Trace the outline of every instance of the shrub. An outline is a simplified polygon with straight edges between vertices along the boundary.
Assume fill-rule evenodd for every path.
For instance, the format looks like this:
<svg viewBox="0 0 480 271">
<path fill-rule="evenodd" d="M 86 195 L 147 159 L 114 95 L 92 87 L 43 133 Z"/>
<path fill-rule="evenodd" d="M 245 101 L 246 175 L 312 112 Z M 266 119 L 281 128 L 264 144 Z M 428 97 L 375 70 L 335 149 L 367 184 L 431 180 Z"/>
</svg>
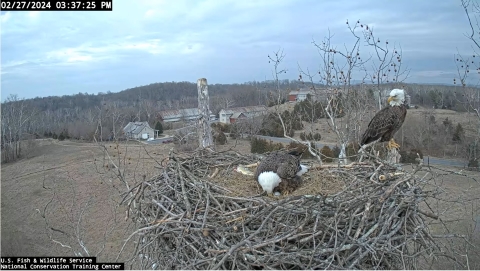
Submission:
<svg viewBox="0 0 480 271">
<path fill-rule="evenodd" d="M 306 140 L 311 141 L 320 141 L 321 139 L 321 135 L 318 133 L 313 134 L 311 133 L 305 134 L 307 133 L 304 132 L 300 133 L 300 139 L 304 141 Z"/>
<path fill-rule="evenodd" d="M 358 143 L 354 142 L 350 143 L 349 143 L 346 148 L 346 152 L 347 158 L 353 161 L 357 161 L 358 160 L 358 156 L 356 156 L 360 147 Z"/>
<path fill-rule="evenodd" d="M 339 146 L 337 145 L 336 145 L 332 148 L 333 156 L 334 158 L 338 158 L 340 154 L 341 150 Z"/>
<path fill-rule="evenodd" d="M 414 152 L 415 154 L 419 153 L 418 154 L 422 160 L 423 158 L 423 154 L 421 150 L 419 149 L 411 149 L 411 152 Z"/>
<path fill-rule="evenodd" d="M 322 157 L 321 158 L 323 162 L 329 163 L 333 162 L 334 154 L 333 150 L 330 147 L 326 145 L 320 150 L 320 152 L 322 155 Z"/>
<path fill-rule="evenodd" d="M 400 156 L 401 154 L 400 162 L 403 163 L 417 163 L 416 161 L 417 157 L 418 159 L 417 152 L 421 159 L 423 159 L 423 153 L 418 149 L 412 149 L 409 151 L 404 151 L 406 150 L 399 151 Z"/>
<path fill-rule="evenodd" d="M 321 139 L 321 135 L 319 133 L 315 133 L 313 136 L 313 140 L 318 141 L 322 140 Z"/>
<path fill-rule="evenodd" d="M 163 132 L 163 126 L 161 122 L 157 121 L 157 123 L 155 125 L 155 130 L 158 130 L 158 135 L 161 135 Z"/>
<path fill-rule="evenodd" d="M 284 147 L 283 144 L 279 143 L 273 143 L 272 141 L 268 141 L 264 139 L 255 137 L 252 137 L 250 142 L 251 146 L 251 153 L 264 153 L 282 149 Z"/>
<path fill-rule="evenodd" d="M 215 144 L 221 145 L 225 145 L 227 142 L 227 138 L 225 134 L 221 131 L 215 135 L 214 138 Z"/>
<path fill-rule="evenodd" d="M 307 146 L 303 144 L 293 141 L 287 145 L 288 150 L 289 149 L 292 149 L 297 148 L 302 151 L 303 151 L 303 158 L 312 158 L 314 157 L 309 151 Z M 313 143 L 310 143 L 310 147 L 314 150 L 316 150 L 316 149 Z"/>
<path fill-rule="evenodd" d="M 459 123 L 458 123 L 454 132 L 452 139 L 452 141 L 457 142 L 462 142 L 463 139 L 465 134 L 464 130 L 461 124 Z"/>
<path fill-rule="evenodd" d="M 470 159 L 468 163 L 468 167 L 471 168 L 478 168 L 479 166 L 478 160 L 476 159 Z"/>
<path fill-rule="evenodd" d="M 325 117 L 324 109 L 323 111 L 324 106 L 321 102 L 317 101 L 313 101 L 310 99 L 306 99 L 306 100 L 299 102 L 296 103 L 294 107 L 293 113 L 299 116 L 303 119 L 307 120 L 311 120 L 313 117 L 313 120 L 317 120 Z"/>
<path fill-rule="evenodd" d="M 229 125 L 224 127 L 227 127 L 223 129 L 229 129 L 227 130 L 230 134 L 230 137 L 236 139 L 234 138 L 239 138 L 240 136 L 240 132 L 239 134 L 238 127 L 235 125 Z"/>
<path fill-rule="evenodd" d="M 225 133 L 230 133 L 233 125 L 224 123 L 218 122 L 211 124 L 212 129 L 219 132 L 221 131 Z"/>
<path fill-rule="evenodd" d="M 263 120 L 262 124 L 262 128 L 259 132 L 259 134 L 268 136 L 283 137 L 284 133 L 283 127 L 279 118 L 277 114 L 273 113 L 269 113 Z M 291 130 L 299 130 L 303 129 L 303 124 L 298 116 L 288 111 L 284 111 L 281 115 L 283 121 L 287 129 L 287 135 L 291 135 L 295 133 Z"/>
</svg>

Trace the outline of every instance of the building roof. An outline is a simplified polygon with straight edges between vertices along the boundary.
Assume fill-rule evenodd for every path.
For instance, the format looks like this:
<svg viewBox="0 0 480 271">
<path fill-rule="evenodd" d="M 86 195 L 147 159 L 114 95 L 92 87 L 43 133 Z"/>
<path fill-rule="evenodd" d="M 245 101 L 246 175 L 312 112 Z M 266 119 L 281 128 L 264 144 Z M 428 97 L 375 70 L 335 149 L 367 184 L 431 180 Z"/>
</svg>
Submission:
<svg viewBox="0 0 480 271">
<path fill-rule="evenodd" d="M 235 119 L 239 117 L 239 116 L 243 114 L 243 112 L 237 112 L 233 114 L 230 118 Z"/>
<path fill-rule="evenodd" d="M 256 106 L 240 107 L 224 109 L 221 110 L 220 113 L 232 115 L 236 113 L 242 113 L 259 112 L 266 111 L 267 109 L 267 107 L 263 105 L 259 105 L 261 106 Z"/>
<path fill-rule="evenodd" d="M 158 113 L 161 118 L 166 119 L 178 118 L 187 117 L 197 116 L 200 115 L 198 108 L 189 108 L 185 109 L 167 110 L 161 111 Z M 210 115 L 212 115 L 212 113 L 210 110 Z"/>
<path fill-rule="evenodd" d="M 291 91 L 290 90 L 289 95 L 309 95 L 307 94 L 313 95 L 314 93 L 313 91 L 309 90 L 294 90 L 296 91 Z"/>
<path fill-rule="evenodd" d="M 138 134 L 146 127 L 147 127 L 153 130 L 148 123 L 148 122 L 144 121 L 146 122 L 129 122 L 123 129 L 123 131 L 127 134 Z"/>
</svg>

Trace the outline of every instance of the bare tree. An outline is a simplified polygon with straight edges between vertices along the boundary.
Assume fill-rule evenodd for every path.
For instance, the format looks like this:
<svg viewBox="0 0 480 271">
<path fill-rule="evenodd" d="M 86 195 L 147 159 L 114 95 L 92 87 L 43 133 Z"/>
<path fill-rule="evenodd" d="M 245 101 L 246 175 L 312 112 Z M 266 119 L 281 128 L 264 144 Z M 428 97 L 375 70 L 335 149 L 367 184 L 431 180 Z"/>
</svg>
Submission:
<svg viewBox="0 0 480 271">
<path fill-rule="evenodd" d="M 155 103 L 151 100 L 144 99 L 141 103 L 141 106 L 145 113 L 146 118 L 147 119 L 145 120 L 150 122 L 154 118 L 156 109 Z"/>
<path fill-rule="evenodd" d="M 364 40 L 367 45 L 374 49 L 373 55 L 371 58 L 371 72 L 368 76 L 375 89 L 378 94 L 378 109 L 381 110 L 384 104 L 386 94 L 382 90 L 385 84 L 391 83 L 398 84 L 404 81 L 409 76 L 409 70 L 402 67 L 403 62 L 402 59 L 402 51 L 400 46 L 393 45 L 391 49 L 388 40 L 382 41 L 374 35 L 373 28 L 367 25 L 361 24 L 358 20 L 357 25 L 360 23 L 360 27 L 363 29 Z"/>
<path fill-rule="evenodd" d="M 221 109 L 227 109 L 232 107 L 235 106 L 235 101 L 232 97 L 228 96 L 225 96 L 221 97 L 221 99 L 223 108 Z"/>
<path fill-rule="evenodd" d="M 286 74 L 288 70 L 280 68 L 281 63 L 285 57 L 283 50 L 279 50 L 275 52 L 274 53 L 275 56 L 268 55 L 269 63 L 272 63 L 274 68 L 272 72 L 272 75 L 274 79 L 275 88 L 274 89 L 275 93 L 271 93 L 271 97 L 269 97 L 273 102 L 276 105 L 280 105 L 282 101 L 283 97 L 280 85 L 279 75 L 282 74 Z"/>
<path fill-rule="evenodd" d="M 242 137 L 243 137 L 244 134 L 251 136 L 257 135 L 263 127 L 262 125 L 264 121 L 264 116 L 262 115 L 258 115 L 260 116 L 256 116 L 250 117 L 246 119 L 239 119 L 232 124 L 233 130 Z"/>
<path fill-rule="evenodd" d="M 396 48 L 390 49 L 388 41 L 381 43 L 380 39 L 375 36 L 372 28 L 358 21 L 353 25 L 347 21 L 347 27 L 353 37 L 351 46 L 344 45 L 340 48 L 333 43 L 333 35 L 329 33 L 322 42 L 313 41 L 314 46 L 318 49 L 321 60 L 319 71 L 313 74 L 308 70 L 299 69 L 300 73 L 299 80 L 304 83 L 308 82 L 317 95 L 325 100 L 324 109 L 331 130 L 335 133 L 340 146 L 339 163 L 346 164 L 346 148 L 349 143 L 357 142 L 361 135 L 364 119 L 371 117 L 375 110 L 372 106 L 372 97 L 368 91 L 376 92 L 378 97 L 378 105 L 380 109 L 383 101 L 381 90 L 386 83 L 403 81 L 409 73 L 401 65 L 401 50 Z M 361 51 L 362 43 L 373 50 L 373 54 L 365 58 L 366 53 Z M 360 78 L 357 83 L 352 80 L 354 76 Z M 324 87 L 319 88 L 315 81 Z"/>
<path fill-rule="evenodd" d="M 293 123 L 292 122 L 292 118 L 285 120 L 282 117 L 282 113 L 280 109 L 280 105 L 282 104 L 282 92 L 280 88 L 280 84 L 279 75 L 287 72 L 286 68 L 281 70 L 280 65 L 285 57 L 283 50 L 279 50 L 273 54 L 275 54 L 275 57 L 268 55 L 269 63 L 273 63 L 274 68 L 273 73 L 275 87 L 274 92 L 270 92 L 270 96 L 266 99 L 274 104 L 274 110 L 273 114 L 276 114 L 281 123 L 283 130 L 283 135 L 284 137 L 307 146 L 309 152 L 312 156 L 316 157 L 319 163 L 322 164 L 322 161 L 320 157 L 321 153 L 312 148 L 310 141 L 301 141 L 294 138 L 290 136 L 288 132 L 291 131 Z"/>
<path fill-rule="evenodd" d="M 210 123 L 210 113 L 209 98 L 207 81 L 205 78 L 197 79 L 198 101 L 198 107 L 200 115 L 197 124 L 197 129 L 199 144 L 199 148 L 203 149 L 210 148 L 214 147 L 211 128 Z"/>
<path fill-rule="evenodd" d="M 461 101 L 467 109 L 468 112 L 474 112 L 477 120 L 476 125 L 476 135 L 473 141 L 472 147 L 477 150 L 480 140 L 480 90 L 478 87 L 480 83 L 480 5 L 477 1 L 464 0 L 460 0 L 468 21 L 470 29 L 470 33 L 464 35 L 472 42 L 472 52 L 474 53 L 467 57 L 458 53 L 454 56 L 457 69 L 457 78 L 454 78 L 454 85 L 460 85 L 462 97 Z M 477 161 L 478 157 L 472 157 L 473 161 Z M 471 84 L 474 86 L 469 87 Z"/>
<path fill-rule="evenodd" d="M 17 95 L 10 95 L 1 106 L 1 134 L 2 162 L 9 162 L 17 160 L 22 154 L 22 142 L 24 138 L 24 134 L 28 131 L 26 129 L 31 119 L 35 116 L 36 112 L 27 106 L 24 99 L 19 99 Z"/>
<path fill-rule="evenodd" d="M 124 114 L 123 114 L 118 101 L 113 101 L 115 102 L 108 103 L 106 104 L 104 108 L 105 108 L 106 117 L 109 121 L 111 124 L 112 133 L 110 137 L 112 138 L 110 139 L 117 139 L 122 130 L 123 126 L 125 123 L 125 118 Z M 150 119 L 150 115 L 149 113 L 148 119 Z"/>
</svg>

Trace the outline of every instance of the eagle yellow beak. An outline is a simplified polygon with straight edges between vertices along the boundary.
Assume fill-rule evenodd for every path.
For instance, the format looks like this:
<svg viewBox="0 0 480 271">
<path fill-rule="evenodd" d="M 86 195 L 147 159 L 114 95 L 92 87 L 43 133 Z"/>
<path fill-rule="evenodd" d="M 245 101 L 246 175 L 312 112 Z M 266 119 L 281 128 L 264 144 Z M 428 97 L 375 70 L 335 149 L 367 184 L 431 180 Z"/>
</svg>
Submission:
<svg viewBox="0 0 480 271">
<path fill-rule="evenodd" d="M 390 95 L 388 99 L 387 98 L 387 103 L 390 104 L 390 103 L 393 99 L 392 95 L 391 97 Z"/>
</svg>

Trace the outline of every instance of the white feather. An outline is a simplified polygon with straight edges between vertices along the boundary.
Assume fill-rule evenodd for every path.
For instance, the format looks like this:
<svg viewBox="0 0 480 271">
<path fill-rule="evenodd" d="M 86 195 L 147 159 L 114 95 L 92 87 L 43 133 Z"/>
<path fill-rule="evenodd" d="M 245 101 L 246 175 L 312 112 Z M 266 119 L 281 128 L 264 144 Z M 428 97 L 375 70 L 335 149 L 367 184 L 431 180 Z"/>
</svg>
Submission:
<svg viewBox="0 0 480 271">
<path fill-rule="evenodd" d="M 263 190 L 267 192 L 268 193 L 272 193 L 274 188 L 278 186 L 281 181 L 281 178 L 275 173 L 271 171 L 267 171 L 269 172 L 264 172 L 259 175 L 258 180 L 259 184 L 262 186 Z"/>
<path fill-rule="evenodd" d="M 390 92 L 389 96 L 393 98 L 390 102 L 390 105 L 394 106 L 398 106 L 404 103 L 405 99 L 405 94 L 403 89 L 394 89 Z"/>
<path fill-rule="evenodd" d="M 304 165 L 299 165 L 301 166 L 301 170 L 299 172 L 298 171 L 296 175 L 299 176 L 300 176 L 307 172 L 309 168 L 308 166 Z"/>
</svg>

